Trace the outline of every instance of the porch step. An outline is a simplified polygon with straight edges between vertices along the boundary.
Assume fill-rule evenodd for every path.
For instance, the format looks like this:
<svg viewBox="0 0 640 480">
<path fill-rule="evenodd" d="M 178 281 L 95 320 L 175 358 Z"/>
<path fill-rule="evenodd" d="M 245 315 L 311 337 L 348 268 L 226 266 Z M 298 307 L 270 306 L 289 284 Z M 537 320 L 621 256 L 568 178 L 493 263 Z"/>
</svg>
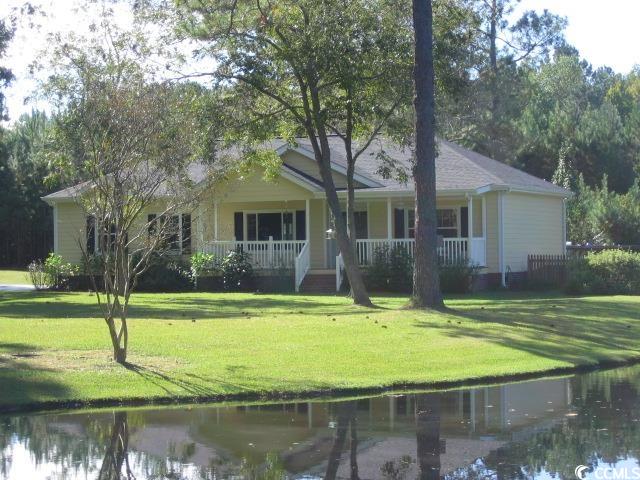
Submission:
<svg viewBox="0 0 640 480">
<path fill-rule="evenodd" d="M 331 274 L 320 274 L 308 273 L 305 277 L 300 287 L 300 292 L 305 293 L 315 293 L 336 294 L 336 280 L 335 273 Z"/>
</svg>

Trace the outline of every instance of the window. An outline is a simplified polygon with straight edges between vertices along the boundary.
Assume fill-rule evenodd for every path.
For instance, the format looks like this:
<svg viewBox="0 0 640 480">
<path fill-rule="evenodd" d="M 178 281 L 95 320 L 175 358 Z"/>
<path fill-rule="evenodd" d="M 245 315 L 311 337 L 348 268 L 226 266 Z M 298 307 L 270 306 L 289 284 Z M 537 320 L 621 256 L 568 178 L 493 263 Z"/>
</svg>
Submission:
<svg viewBox="0 0 640 480">
<path fill-rule="evenodd" d="M 244 217 L 243 212 L 234 212 L 234 234 L 235 240 L 240 241 L 244 241 Z"/>
<path fill-rule="evenodd" d="M 415 210 L 412 208 L 394 208 L 393 238 L 415 238 Z M 437 232 L 439 236 L 450 238 L 458 236 L 458 209 L 437 209 Z"/>
<path fill-rule="evenodd" d="M 394 208 L 394 238 L 415 238 L 415 210 L 411 208 Z"/>
<path fill-rule="evenodd" d="M 447 238 L 458 237 L 458 209 L 437 209 L 437 231 L 438 235 Z"/>
<path fill-rule="evenodd" d="M 181 230 L 182 252 L 184 254 L 191 254 L 191 218 L 190 214 L 182 214 L 181 221 Z"/>
<path fill-rule="evenodd" d="M 305 211 L 298 211 L 294 212 L 270 212 L 246 213 L 246 237 L 248 241 L 267 241 L 270 237 L 274 240 L 304 240 L 306 235 L 305 215 Z M 239 231 L 243 226 L 245 220 L 241 217 L 236 217 L 235 222 L 236 240 L 241 240 L 244 236 L 238 235 Z"/>
<path fill-rule="evenodd" d="M 410 238 L 415 238 L 415 210 L 413 209 L 408 209 L 407 211 L 406 209 L 407 215 L 407 237 Z"/>
<path fill-rule="evenodd" d="M 167 216 L 162 215 L 159 217 L 155 214 L 151 214 L 147 215 L 148 231 L 149 236 L 156 234 L 159 221 L 162 226 L 163 242 L 166 248 L 172 253 L 187 254 L 191 254 L 191 218 L 190 214 L 183 214 Z"/>
<path fill-rule="evenodd" d="M 95 218 L 94 216 L 86 216 L 86 250 L 88 255 L 93 255 L 96 250 L 96 233 L 95 229 L 96 225 Z"/>
<path fill-rule="evenodd" d="M 298 210 L 295 214 L 295 238 L 298 240 L 306 240 L 306 214 L 305 210 Z"/>
</svg>

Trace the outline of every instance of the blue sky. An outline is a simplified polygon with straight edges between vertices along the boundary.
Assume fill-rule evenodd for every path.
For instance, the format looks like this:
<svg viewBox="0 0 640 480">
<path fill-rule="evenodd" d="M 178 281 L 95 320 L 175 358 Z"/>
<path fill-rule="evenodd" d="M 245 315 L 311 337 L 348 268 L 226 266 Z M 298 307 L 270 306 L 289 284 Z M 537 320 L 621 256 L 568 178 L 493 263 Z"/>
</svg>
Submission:
<svg viewBox="0 0 640 480">
<path fill-rule="evenodd" d="M 567 40 L 579 49 L 582 56 L 596 67 L 606 65 L 619 72 L 628 72 L 636 64 L 640 65 L 640 29 L 637 24 L 640 17 L 640 0 L 523 0 L 517 10 L 533 9 L 541 12 L 545 8 L 553 12 L 568 17 L 569 23 L 566 33 Z M 87 26 L 89 14 L 83 14 L 76 11 L 78 0 L 31 0 L 36 4 L 40 4 L 47 13 L 47 18 L 36 18 L 36 23 L 40 23 L 40 28 L 31 29 L 21 25 L 3 63 L 12 68 L 17 77 L 13 85 L 6 91 L 8 108 L 12 120 L 18 118 L 20 114 L 30 111 L 33 106 L 46 107 L 41 103 L 33 102 L 25 104 L 25 98 L 32 94 L 36 86 L 36 81 L 28 74 L 28 66 L 45 47 L 47 34 L 54 32 L 82 31 Z M 6 17 L 12 8 L 23 4 L 25 0 L 0 0 L 0 17 Z"/>
</svg>

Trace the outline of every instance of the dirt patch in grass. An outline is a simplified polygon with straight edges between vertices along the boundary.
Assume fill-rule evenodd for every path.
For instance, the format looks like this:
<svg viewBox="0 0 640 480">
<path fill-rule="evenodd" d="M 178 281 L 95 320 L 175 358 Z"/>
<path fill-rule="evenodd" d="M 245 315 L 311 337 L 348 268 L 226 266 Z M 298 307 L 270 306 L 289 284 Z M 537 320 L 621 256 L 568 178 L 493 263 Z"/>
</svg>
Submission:
<svg viewBox="0 0 640 480">
<path fill-rule="evenodd" d="M 0 354 L 0 369 L 15 368 L 17 363 L 22 368 L 34 370 L 59 371 L 102 371 L 107 372 L 121 370 L 123 367 L 112 360 L 112 353 L 108 350 L 67 350 L 63 351 L 41 351 Z M 159 369 L 165 371 L 172 370 L 185 363 L 185 362 L 175 358 L 156 356 L 144 356 L 131 354 L 128 359 L 130 364 L 136 367 Z"/>
</svg>

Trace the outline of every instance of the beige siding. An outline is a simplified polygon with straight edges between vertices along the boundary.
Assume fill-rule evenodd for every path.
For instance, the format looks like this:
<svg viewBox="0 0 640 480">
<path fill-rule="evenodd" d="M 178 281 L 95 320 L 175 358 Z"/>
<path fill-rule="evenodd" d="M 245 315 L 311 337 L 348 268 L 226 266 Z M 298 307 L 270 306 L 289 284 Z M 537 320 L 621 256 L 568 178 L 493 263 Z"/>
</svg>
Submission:
<svg viewBox="0 0 640 480">
<path fill-rule="evenodd" d="M 380 239 L 387 238 L 387 205 L 386 201 L 371 201 L 369 204 L 368 216 L 369 228 L 369 238 L 374 239 Z"/>
<path fill-rule="evenodd" d="M 326 267 L 325 252 L 325 233 L 326 229 L 325 220 L 326 209 L 324 200 L 315 199 L 310 201 L 310 242 L 309 246 L 310 250 L 311 268 L 316 269 L 322 269 Z"/>
<path fill-rule="evenodd" d="M 483 225 L 482 218 L 482 201 L 479 197 L 473 200 L 473 218 L 472 222 L 473 228 L 473 237 L 482 237 L 483 235 L 482 229 Z"/>
<path fill-rule="evenodd" d="M 56 253 L 62 256 L 68 262 L 76 264 L 80 264 L 82 260 L 82 256 L 78 241 L 85 242 L 86 217 L 82 208 L 78 205 L 72 202 L 66 202 L 57 204 L 57 224 L 56 229 L 58 237 Z"/>
<path fill-rule="evenodd" d="M 498 193 L 489 193 L 485 195 L 487 220 L 486 245 L 486 263 L 487 269 L 483 273 L 499 273 L 498 246 Z"/>
<path fill-rule="evenodd" d="M 257 172 L 231 181 L 230 180 L 229 184 L 218 189 L 215 196 L 221 202 L 253 202 L 301 200 L 312 197 L 312 193 L 308 190 L 284 178 L 279 178 L 273 181 L 266 181 L 263 177 L 261 172 Z"/>
<path fill-rule="evenodd" d="M 562 217 L 563 202 L 561 198 L 539 195 L 515 193 L 507 193 L 504 198 L 505 266 L 516 272 L 527 270 L 527 254 L 560 254 L 564 252 Z"/>
</svg>

